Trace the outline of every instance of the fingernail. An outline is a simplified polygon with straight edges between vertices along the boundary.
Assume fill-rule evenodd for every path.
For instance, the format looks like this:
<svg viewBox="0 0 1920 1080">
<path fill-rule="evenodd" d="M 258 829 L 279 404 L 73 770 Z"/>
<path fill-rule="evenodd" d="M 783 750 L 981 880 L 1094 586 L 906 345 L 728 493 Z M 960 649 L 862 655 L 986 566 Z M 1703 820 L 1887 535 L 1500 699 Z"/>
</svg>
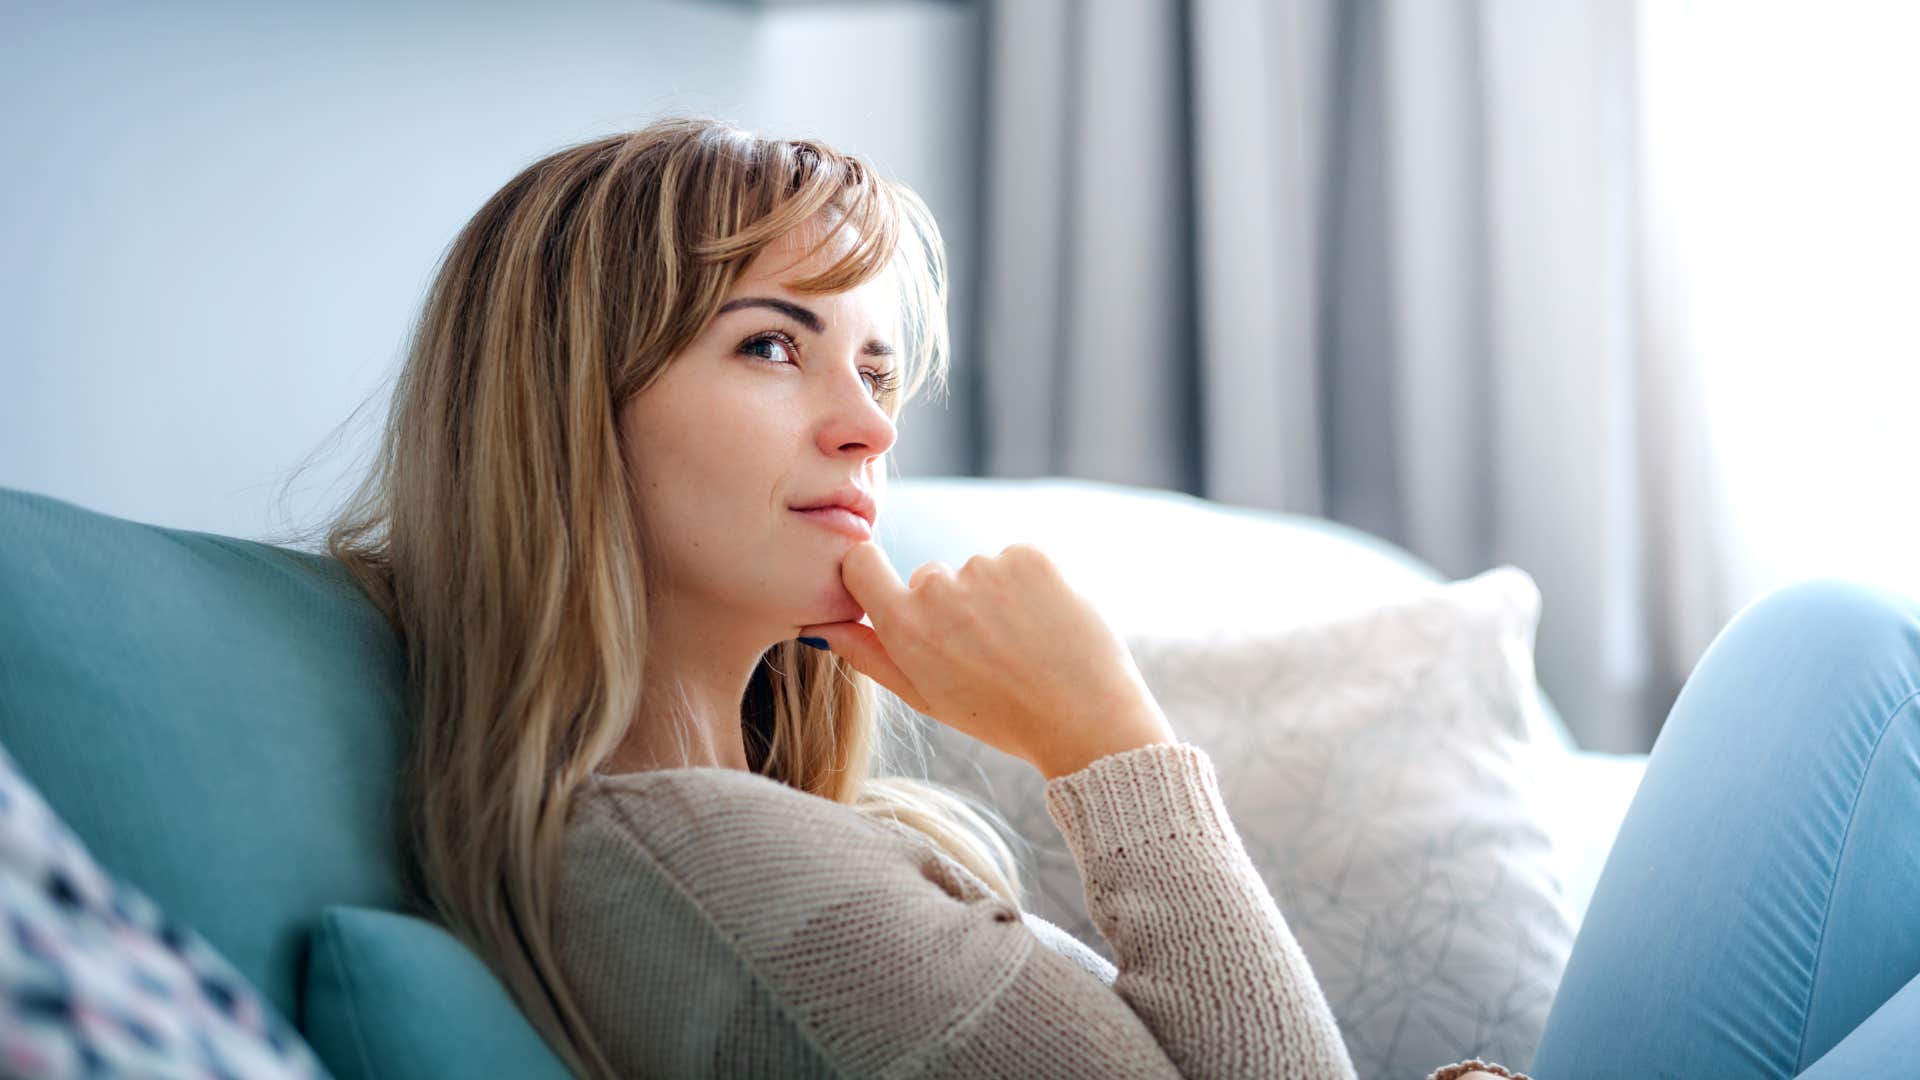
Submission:
<svg viewBox="0 0 1920 1080">
<path fill-rule="evenodd" d="M 825 639 L 816 637 L 807 636 L 803 636 L 796 639 L 801 643 L 817 649 L 825 650 L 829 649 L 829 644 Z"/>
</svg>

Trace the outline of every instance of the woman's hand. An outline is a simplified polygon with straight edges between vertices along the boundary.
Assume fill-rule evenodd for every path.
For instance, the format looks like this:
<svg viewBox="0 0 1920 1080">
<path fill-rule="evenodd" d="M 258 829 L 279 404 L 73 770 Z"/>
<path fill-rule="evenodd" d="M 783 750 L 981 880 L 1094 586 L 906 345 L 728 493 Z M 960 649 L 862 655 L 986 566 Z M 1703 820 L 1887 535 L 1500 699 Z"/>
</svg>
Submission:
<svg viewBox="0 0 1920 1080">
<path fill-rule="evenodd" d="M 802 628 L 802 635 L 826 638 L 832 650 L 923 714 L 1036 766 L 1047 779 L 1076 770 L 1100 757 L 1152 743 L 1177 741 L 1124 643 L 1087 600 L 1072 589 L 1049 558 L 1031 544 L 1015 543 L 996 556 L 975 555 L 957 573 L 938 561 L 924 564 L 903 584 L 880 546 L 868 540 L 849 549 L 841 568 L 843 584 L 873 623 L 841 622 Z"/>
</svg>

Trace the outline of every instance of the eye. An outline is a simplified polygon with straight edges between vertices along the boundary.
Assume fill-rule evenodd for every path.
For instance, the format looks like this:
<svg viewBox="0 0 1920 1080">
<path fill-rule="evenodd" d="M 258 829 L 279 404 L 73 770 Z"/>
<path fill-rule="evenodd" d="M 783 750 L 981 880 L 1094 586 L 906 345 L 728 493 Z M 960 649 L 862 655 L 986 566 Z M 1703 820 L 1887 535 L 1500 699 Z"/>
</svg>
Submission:
<svg viewBox="0 0 1920 1080">
<path fill-rule="evenodd" d="M 758 351 L 762 346 L 777 346 L 785 350 L 790 358 L 797 362 L 798 346 L 791 336 L 781 331 L 773 330 L 756 335 L 740 345 L 739 352 L 775 363 L 779 361 Z"/>
<path fill-rule="evenodd" d="M 755 335 L 740 345 L 738 352 L 774 364 L 791 363 L 798 364 L 799 346 L 792 336 L 781 330 L 770 330 Z M 873 383 L 875 400 L 879 402 L 899 389 L 899 380 L 897 372 L 892 370 L 882 371 L 870 368 L 862 368 L 862 374 L 870 376 Z M 779 359 L 765 351 L 776 347 L 787 352 L 788 360 Z"/>
<path fill-rule="evenodd" d="M 891 370 L 882 372 L 871 369 L 865 369 L 868 373 L 873 375 L 876 389 L 876 400 L 882 399 L 892 394 L 899 389 L 899 379 L 896 371 Z"/>
</svg>

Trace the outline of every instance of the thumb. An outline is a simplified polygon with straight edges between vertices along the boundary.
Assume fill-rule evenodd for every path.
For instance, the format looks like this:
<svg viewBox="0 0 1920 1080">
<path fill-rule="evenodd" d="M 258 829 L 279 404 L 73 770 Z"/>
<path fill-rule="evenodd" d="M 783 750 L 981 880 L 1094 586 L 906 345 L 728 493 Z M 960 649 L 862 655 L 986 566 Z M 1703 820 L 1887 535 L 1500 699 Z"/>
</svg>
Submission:
<svg viewBox="0 0 1920 1080">
<path fill-rule="evenodd" d="M 888 625 L 910 589 L 894 568 L 886 551 L 877 542 L 865 541 L 848 550 L 841 563 L 841 580 L 848 593 L 864 610 L 875 626 Z"/>
<path fill-rule="evenodd" d="M 875 632 L 870 626 L 859 622 L 840 622 L 802 627 L 797 636 L 826 640 L 831 651 L 846 660 L 858 671 L 884 686 L 917 711 L 931 716 L 928 704 L 891 658 Z"/>
</svg>

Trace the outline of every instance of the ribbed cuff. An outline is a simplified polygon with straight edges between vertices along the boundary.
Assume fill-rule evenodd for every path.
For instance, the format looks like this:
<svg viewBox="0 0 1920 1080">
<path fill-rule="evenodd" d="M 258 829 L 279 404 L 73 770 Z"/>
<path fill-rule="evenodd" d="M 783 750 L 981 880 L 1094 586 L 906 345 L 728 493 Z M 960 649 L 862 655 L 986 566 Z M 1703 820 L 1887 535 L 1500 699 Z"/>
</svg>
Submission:
<svg viewBox="0 0 1920 1080">
<path fill-rule="evenodd" d="M 1056 777 L 1046 783 L 1046 802 L 1049 815 L 1075 848 L 1104 855 L 1143 840 L 1229 838 L 1232 832 L 1211 759 L 1199 746 L 1183 743 L 1154 743 L 1102 757 L 1073 772 Z"/>
<path fill-rule="evenodd" d="M 1425 1080 L 1455 1080 L 1463 1074 L 1477 1070 L 1491 1073 L 1497 1076 L 1513 1078 L 1517 1080 L 1532 1080 L 1526 1073 L 1514 1072 L 1498 1064 L 1477 1059 L 1470 1059 L 1443 1067 L 1428 1074 Z"/>
</svg>

